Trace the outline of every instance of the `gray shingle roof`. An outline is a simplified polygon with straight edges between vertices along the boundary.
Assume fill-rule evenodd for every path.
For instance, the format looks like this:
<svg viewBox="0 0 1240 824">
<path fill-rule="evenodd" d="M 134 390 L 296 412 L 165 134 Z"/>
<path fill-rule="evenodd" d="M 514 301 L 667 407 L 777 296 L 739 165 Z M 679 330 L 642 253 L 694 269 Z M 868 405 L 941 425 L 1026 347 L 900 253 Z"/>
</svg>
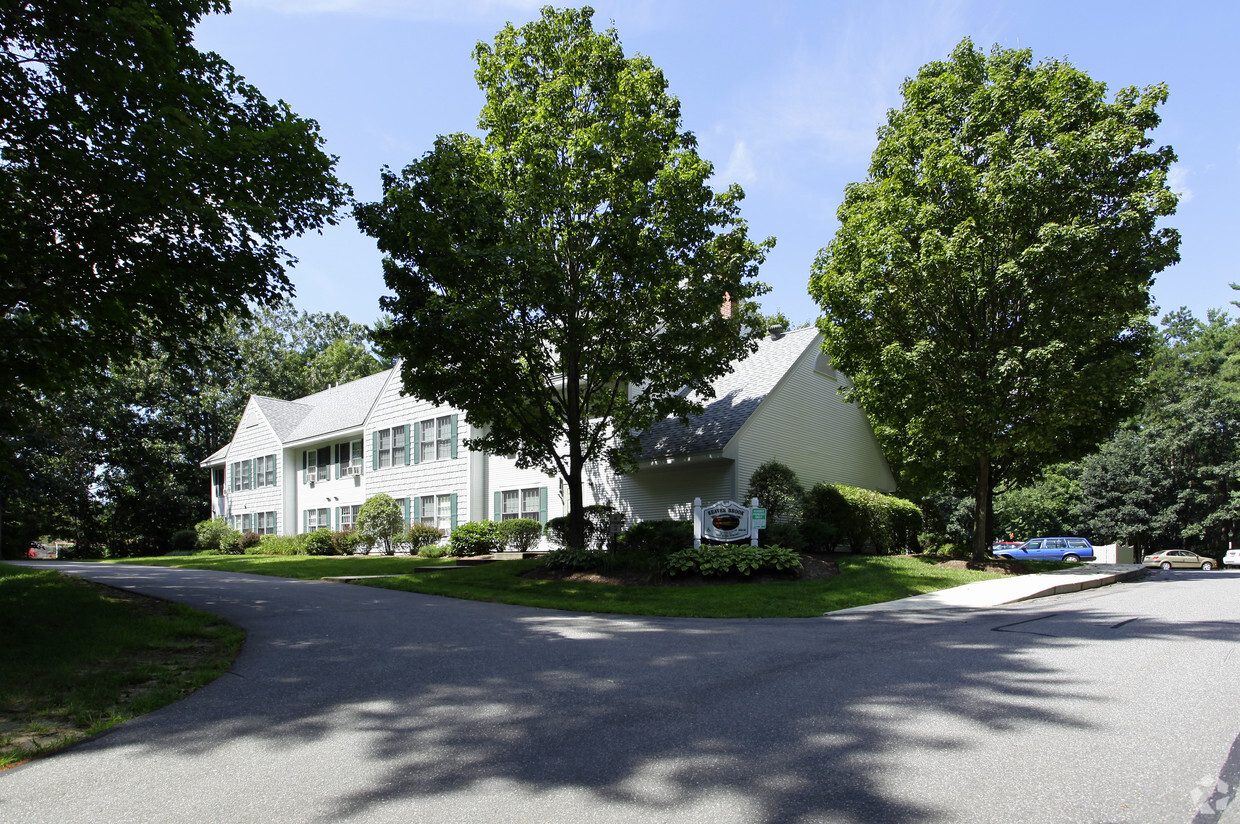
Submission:
<svg viewBox="0 0 1240 824">
<path fill-rule="evenodd" d="M 282 441 L 298 441 L 349 429 L 361 428 L 392 371 L 390 369 L 301 398 L 289 403 L 309 408 L 308 412 L 297 422 L 287 437 L 281 436 Z"/>
<path fill-rule="evenodd" d="M 639 458 L 648 459 L 699 453 L 723 448 L 806 350 L 817 338 L 817 331 L 813 326 L 783 334 L 779 339 L 767 338 L 761 341 L 756 352 L 736 364 L 732 372 L 717 379 L 714 385 L 715 397 L 707 402 L 703 413 L 690 418 L 686 426 L 673 416 L 656 423 L 640 436 Z"/>
<path fill-rule="evenodd" d="M 286 401 L 264 396 L 254 395 L 253 399 L 272 427 L 278 438 L 282 441 L 287 441 L 296 427 L 311 411 L 312 406 L 293 401 Z"/>
</svg>

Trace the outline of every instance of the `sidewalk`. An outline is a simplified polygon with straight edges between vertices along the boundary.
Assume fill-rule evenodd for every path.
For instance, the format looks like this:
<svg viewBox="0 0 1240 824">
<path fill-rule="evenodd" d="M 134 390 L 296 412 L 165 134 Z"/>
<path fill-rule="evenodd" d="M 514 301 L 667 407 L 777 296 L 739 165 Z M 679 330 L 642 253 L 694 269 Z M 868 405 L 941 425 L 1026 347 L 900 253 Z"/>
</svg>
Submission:
<svg viewBox="0 0 1240 824">
<path fill-rule="evenodd" d="M 922 595 L 830 612 L 825 615 L 865 612 L 938 610 L 952 608 L 981 608 L 998 606 L 1035 598 L 1105 586 L 1136 576 L 1146 568 L 1138 564 L 1093 564 L 1045 573 L 1009 576 L 967 584 Z"/>
</svg>

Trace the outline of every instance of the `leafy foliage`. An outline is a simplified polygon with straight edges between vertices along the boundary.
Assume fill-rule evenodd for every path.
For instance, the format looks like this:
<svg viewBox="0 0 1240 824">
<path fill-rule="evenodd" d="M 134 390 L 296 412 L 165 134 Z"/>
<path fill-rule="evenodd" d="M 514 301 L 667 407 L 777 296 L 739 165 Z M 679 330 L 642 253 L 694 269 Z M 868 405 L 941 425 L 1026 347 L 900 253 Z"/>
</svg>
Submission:
<svg viewBox="0 0 1240 824">
<path fill-rule="evenodd" d="M 384 278 L 396 297 L 380 299 L 394 323 L 378 335 L 386 353 L 403 356 L 403 387 L 428 400 L 465 409 L 475 432 L 470 447 L 515 457 L 519 467 L 539 467 L 564 479 L 569 491 L 570 545 L 584 546 L 583 469 L 589 461 L 605 459 L 618 469 L 631 465 L 639 431 L 670 414 L 684 416 L 701 408 L 685 387 L 709 399 L 713 380 L 757 345 L 754 298 L 766 288 L 755 281 L 757 267 L 774 241 L 751 242 L 739 214 L 740 188 L 711 192 L 712 165 L 698 156 L 694 136 L 681 130 L 679 101 L 668 93 L 663 75 L 646 57 L 625 57 L 615 31 L 595 32 L 590 9 L 544 10 L 540 18 L 518 29 L 510 25 L 473 53 L 486 102 L 478 118 L 484 137 L 459 134 L 438 138 L 432 150 L 397 174 L 383 171 L 383 200 L 356 207 L 357 222 L 385 253 Z M 734 311 L 727 317 L 719 310 L 729 298 Z"/>
<path fill-rule="evenodd" d="M 4 70 L 0 77 L 0 256 L 6 263 L 0 297 L 0 401 L 3 435 L 10 437 L 36 418 L 41 396 L 107 376 L 106 368 L 122 365 L 154 340 L 175 347 L 197 332 L 217 328 L 227 314 L 269 303 L 292 290 L 284 267 L 293 261 L 281 242 L 334 220 L 350 191 L 333 177 L 334 158 L 324 154 L 316 123 L 268 101 L 218 56 L 194 49 L 192 28 L 207 13 L 228 11 L 225 0 L 117 0 L 107 3 L 33 1 L 10 7 L 0 18 Z"/>
<path fill-rule="evenodd" d="M 441 531 L 435 527 L 420 523 L 416 523 L 411 525 L 405 537 L 405 542 L 409 545 L 411 553 L 420 554 L 422 549 L 437 544 L 443 536 Z"/>
<path fill-rule="evenodd" d="M 333 540 L 331 531 L 327 529 L 318 529 L 306 534 L 302 543 L 302 547 L 307 555 L 316 556 L 334 556 L 340 554 Z"/>
<path fill-rule="evenodd" d="M 652 557 L 660 561 L 670 554 L 692 546 L 693 540 L 693 523 L 689 521 L 668 520 L 641 521 L 634 524 L 621 536 L 621 548 L 635 553 Z"/>
<path fill-rule="evenodd" d="M 537 545 L 543 533 L 543 526 L 537 520 L 516 518 L 499 522 L 498 526 L 500 539 L 503 547 L 515 552 L 527 552 L 533 550 Z"/>
<path fill-rule="evenodd" d="M 600 551 L 606 548 L 610 534 L 610 518 L 615 509 L 608 505 L 596 504 L 584 508 L 582 520 L 582 547 L 592 551 Z M 572 520 L 570 516 L 561 516 L 549 520 L 545 529 L 549 541 L 554 547 L 563 548 L 571 546 L 571 528 Z"/>
<path fill-rule="evenodd" d="M 1046 465 L 1084 455 L 1139 405 L 1138 385 L 1150 344 L 1149 291 L 1153 276 L 1178 259 L 1179 235 L 1156 224 L 1177 205 L 1165 179 L 1174 155 L 1169 147 L 1152 148 L 1148 134 L 1160 121 L 1155 108 L 1166 100 L 1166 87 L 1124 88 L 1108 103 L 1105 86 L 1062 61 L 1033 64 L 1030 51 L 995 49 L 986 56 L 965 39 L 946 62 L 929 63 L 903 85 L 904 105 L 888 114 L 866 181 L 849 186 L 838 214 L 842 226 L 815 262 L 809 290 L 823 308 L 824 347 L 853 383 L 848 395 L 866 408 L 893 463 L 907 486 L 930 488 L 972 480 L 975 497 L 974 559 L 981 559 L 989 545 L 993 490 L 1030 481 Z"/>
<path fill-rule="evenodd" d="M 201 520 L 195 527 L 198 549 L 205 552 L 219 552 L 225 544 L 230 542 L 235 543 L 239 538 L 239 533 L 227 524 L 223 518 Z"/>
<path fill-rule="evenodd" d="M 170 542 L 170 547 L 173 552 L 184 553 L 191 553 L 197 549 L 198 537 L 196 530 L 192 529 L 184 529 L 174 533 Z"/>
<path fill-rule="evenodd" d="M 368 498 L 359 509 L 356 524 L 356 531 L 361 539 L 371 544 L 381 543 L 385 555 L 394 555 L 393 538 L 403 531 L 403 511 L 393 498 L 381 493 Z"/>
<path fill-rule="evenodd" d="M 769 460 L 756 469 L 751 477 L 746 499 L 757 497 L 760 506 L 766 507 L 768 521 L 777 522 L 795 522 L 801 518 L 804 491 L 795 472 L 786 465 L 774 460 Z"/>
<path fill-rule="evenodd" d="M 589 571 L 599 569 L 605 560 L 605 554 L 601 552 L 582 548 L 567 546 L 562 546 L 545 554 L 543 559 L 544 565 L 547 569 L 567 571 Z"/>
<path fill-rule="evenodd" d="M 797 551 L 777 546 L 757 547 L 741 545 L 704 546 L 682 550 L 668 556 L 665 565 L 668 572 L 673 575 L 696 572 L 706 576 L 718 576 L 738 574 L 748 577 L 757 572 L 794 572 L 802 567 Z"/>
<path fill-rule="evenodd" d="M 468 557 L 488 554 L 500 551 L 503 547 L 499 524 L 493 521 L 479 521 L 462 524 L 453 529 L 450 538 L 448 554 L 454 557 Z"/>
</svg>

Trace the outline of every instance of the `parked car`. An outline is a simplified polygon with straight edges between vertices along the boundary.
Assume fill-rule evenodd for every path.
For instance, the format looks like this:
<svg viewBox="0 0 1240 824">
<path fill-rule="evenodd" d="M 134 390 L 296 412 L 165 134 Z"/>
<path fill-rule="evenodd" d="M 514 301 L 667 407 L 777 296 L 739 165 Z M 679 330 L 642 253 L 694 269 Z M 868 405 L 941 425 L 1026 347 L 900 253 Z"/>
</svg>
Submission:
<svg viewBox="0 0 1240 824">
<path fill-rule="evenodd" d="M 1230 549 L 1225 554 L 1222 562 L 1224 566 L 1240 566 L 1240 549 Z"/>
<path fill-rule="evenodd" d="M 1016 541 L 996 541 L 992 544 L 991 555 L 1001 556 L 1004 551 L 1018 549 L 1022 544 L 1022 542 Z"/>
<path fill-rule="evenodd" d="M 1173 549 L 1157 552 L 1143 557 L 1143 565 L 1147 567 L 1159 567 L 1165 570 L 1176 568 L 1199 568 L 1203 570 L 1212 570 L 1217 564 L 1216 560 L 1206 556 L 1202 556 L 1187 550 Z"/>
<path fill-rule="evenodd" d="M 1048 537 L 1031 539 L 1014 548 L 994 551 L 995 556 L 1007 559 L 1049 560 L 1075 562 L 1083 560 L 1094 560 L 1094 550 L 1092 545 L 1087 539 L 1078 537 Z"/>
</svg>

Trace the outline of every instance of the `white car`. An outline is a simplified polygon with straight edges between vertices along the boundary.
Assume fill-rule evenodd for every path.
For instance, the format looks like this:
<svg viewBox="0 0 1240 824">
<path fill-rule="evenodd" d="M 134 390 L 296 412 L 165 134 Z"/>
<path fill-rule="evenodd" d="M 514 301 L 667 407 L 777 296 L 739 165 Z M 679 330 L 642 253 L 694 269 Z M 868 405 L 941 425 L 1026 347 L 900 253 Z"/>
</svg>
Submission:
<svg viewBox="0 0 1240 824">
<path fill-rule="evenodd" d="M 1240 549 L 1231 549 L 1226 552 L 1222 561 L 1224 566 L 1240 566 Z"/>
</svg>

